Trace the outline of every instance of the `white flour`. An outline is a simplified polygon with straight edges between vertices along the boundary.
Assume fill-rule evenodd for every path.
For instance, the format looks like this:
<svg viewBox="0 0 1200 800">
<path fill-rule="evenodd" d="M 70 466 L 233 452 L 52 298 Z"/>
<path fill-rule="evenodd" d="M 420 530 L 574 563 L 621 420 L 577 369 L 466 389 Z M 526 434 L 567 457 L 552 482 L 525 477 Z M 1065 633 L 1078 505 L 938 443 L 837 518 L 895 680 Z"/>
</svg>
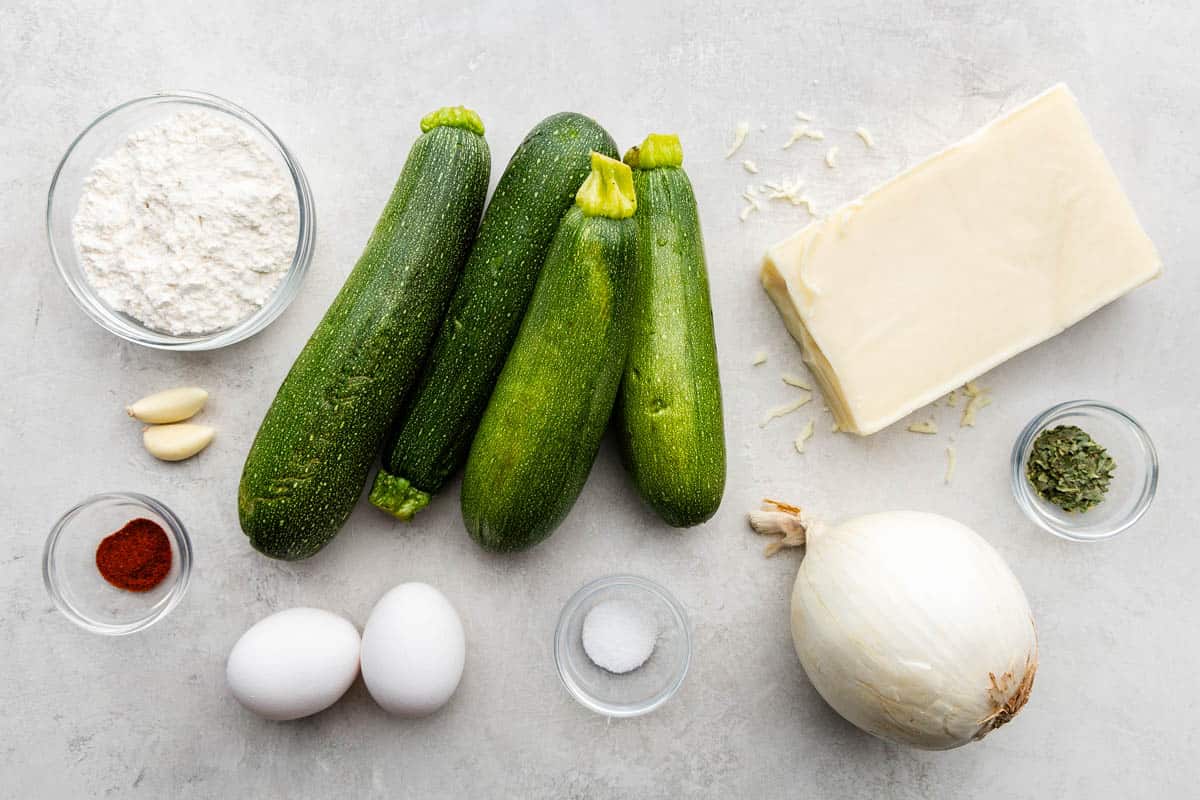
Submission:
<svg viewBox="0 0 1200 800">
<path fill-rule="evenodd" d="M 112 155 L 97 161 L 86 179 L 72 228 L 84 273 L 105 303 L 154 329 L 174 335 L 208 333 L 232 326 L 263 306 L 289 269 L 298 239 L 298 211 L 294 186 L 286 169 L 271 158 L 264 144 L 238 122 L 214 112 L 198 109 L 183 111 L 151 127 L 132 134 Z"/>
</svg>

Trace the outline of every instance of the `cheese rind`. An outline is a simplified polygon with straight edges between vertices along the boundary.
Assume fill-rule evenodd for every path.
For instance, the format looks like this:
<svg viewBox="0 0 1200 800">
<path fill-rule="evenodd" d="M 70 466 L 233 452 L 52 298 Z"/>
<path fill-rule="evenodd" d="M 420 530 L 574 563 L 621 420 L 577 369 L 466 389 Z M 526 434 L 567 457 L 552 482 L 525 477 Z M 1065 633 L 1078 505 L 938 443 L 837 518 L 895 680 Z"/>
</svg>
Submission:
<svg viewBox="0 0 1200 800">
<path fill-rule="evenodd" d="M 1068 88 L 1060 85 L 768 250 L 761 279 L 820 385 L 840 429 L 865 435 L 878 431 L 1018 353 L 1041 342 L 1160 273 L 1161 263 Z"/>
</svg>

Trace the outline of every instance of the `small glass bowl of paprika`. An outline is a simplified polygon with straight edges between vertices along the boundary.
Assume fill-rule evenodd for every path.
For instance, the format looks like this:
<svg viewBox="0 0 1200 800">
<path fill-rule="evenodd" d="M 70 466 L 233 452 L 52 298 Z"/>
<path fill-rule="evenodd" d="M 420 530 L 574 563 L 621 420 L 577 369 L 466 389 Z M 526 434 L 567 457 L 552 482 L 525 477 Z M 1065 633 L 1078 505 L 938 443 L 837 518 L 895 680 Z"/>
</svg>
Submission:
<svg viewBox="0 0 1200 800">
<path fill-rule="evenodd" d="M 159 501 L 138 493 L 113 492 L 92 496 L 67 511 L 54 525 L 47 539 L 43 555 L 43 579 L 55 606 L 69 619 L 89 631 L 107 635 L 128 635 L 145 629 L 167 615 L 181 601 L 189 582 L 193 556 L 190 538 L 177 516 Z"/>
</svg>

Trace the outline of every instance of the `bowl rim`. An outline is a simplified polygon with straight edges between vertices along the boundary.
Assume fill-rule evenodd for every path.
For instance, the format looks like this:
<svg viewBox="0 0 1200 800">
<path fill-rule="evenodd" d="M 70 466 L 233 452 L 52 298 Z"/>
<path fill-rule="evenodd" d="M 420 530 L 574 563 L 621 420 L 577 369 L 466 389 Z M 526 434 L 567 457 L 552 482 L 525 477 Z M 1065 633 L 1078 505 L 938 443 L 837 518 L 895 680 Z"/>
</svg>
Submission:
<svg viewBox="0 0 1200 800">
<path fill-rule="evenodd" d="M 129 635 L 146 629 L 169 614 L 181 601 L 189 585 L 194 554 L 189 534 L 177 515 L 163 503 L 142 493 L 114 491 L 91 495 L 64 512 L 53 525 L 43 548 L 42 567 L 43 582 L 56 608 L 66 617 L 79 626 L 94 633 L 113 636 Z M 62 593 L 55 577 L 55 561 L 57 546 L 61 535 L 71 521 L 86 508 L 109 500 L 139 505 L 158 516 L 166 522 L 169 534 L 175 542 L 178 560 L 178 571 L 168 593 L 153 606 L 148 614 L 133 622 L 118 624 L 102 622 L 90 617 L 71 604 Z"/>
<path fill-rule="evenodd" d="M 166 90 L 140 96 L 123 102 L 101 113 L 74 138 L 55 168 L 47 194 L 45 214 L 45 228 L 52 259 L 59 274 L 75 301 L 92 321 L 123 340 L 151 348 L 178 351 L 196 351 L 218 349 L 241 341 L 259 332 L 276 319 L 290 304 L 296 295 L 312 261 L 315 237 L 316 219 L 311 189 L 306 176 L 297 159 L 274 131 L 246 108 L 213 94 L 189 90 Z M 80 145 L 98 125 L 116 115 L 135 107 L 166 102 L 203 106 L 229 115 L 258 132 L 278 153 L 287 167 L 295 190 L 298 210 L 298 225 L 296 249 L 290 266 L 271 296 L 259 309 L 231 327 L 205 334 L 177 336 L 151 329 L 135 321 L 126 321 L 106 306 L 87 288 L 66 270 L 63 256 L 56 245 L 53 212 L 60 179 L 64 169 Z"/>
<path fill-rule="evenodd" d="M 585 584 L 568 599 L 560 612 L 554 635 L 554 659 L 560 680 L 571 696 L 585 708 L 607 717 L 616 718 L 629 718 L 644 715 L 658 708 L 674 696 L 683 684 L 690 667 L 693 643 L 687 612 L 676 598 L 662 585 L 650 579 L 630 574 L 616 574 L 595 579 Z M 621 585 L 634 586 L 656 595 L 669 609 L 683 635 L 684 643 L 684 656 L 671 683 L 647 701 L 639 704 L 614 705 L 600 700 L 588 693 L 574 678 L 566 664 L 565 653 L 567 627 L 585 600 L 603 590 Z"/>
<path fill-rule="evenodd" d="M 1139 422 L 1127 412 L 1107 402 L 1090 399 L 1080 399 L 1057 403 L 1033 417 L 1024 427 L 1014 442 L 1010 462 L 1010 474 L 1013 495 L 1025 515 L 1040 528 L 1058 537 L 1075 542 L 1096 542 L 1112 538 L 1133 526 L 1148 510 L 1156 494 L 1159 471 L 1159 459 L 1153 441 Z M 1139 441 L 1147 456 L 1141 493 L 1132 511 L 1099 533 L 1084 535 L 1070 527 L 1064 526 L 1041 511 L 1024 476 L 1024 463 L 1034 440 L 1042 431 L 1058 419 L 1083 409 L 1093 410 L 1113 418 L 1130 430 Z"/>
</svg>

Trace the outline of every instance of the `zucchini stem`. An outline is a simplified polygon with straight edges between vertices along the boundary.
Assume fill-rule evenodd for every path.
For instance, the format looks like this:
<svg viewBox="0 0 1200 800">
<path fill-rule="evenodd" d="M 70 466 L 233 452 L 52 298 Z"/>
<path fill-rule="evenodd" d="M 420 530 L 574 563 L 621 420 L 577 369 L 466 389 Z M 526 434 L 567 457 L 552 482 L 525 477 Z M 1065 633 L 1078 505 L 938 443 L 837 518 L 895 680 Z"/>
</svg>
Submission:
<svg viewBox="0 0 1200 800">
<path fill-rule="evenodd" d="M 414 487 L 407 479 L 398 477 L 382 469 L 378 472 L 368 499 L 373 505 L 403 521 L 408 521 L 431 501 L 431 495 Z"/>
<path fill-rule="evenodd" d="M 601 216 L 613 219 L 625 219 L 634 215 L 637 204 L 630 166 L 594 151 L 591 154 L 591 172 L 580 187 L 576 195 L 576 203 L 587 216 Z"/>
<path fill-rule="evenodd" d="M 432 112 L 423 117 L 420 121 L 420 129 L 424 134 L 437 127 L 456 127 L 465 129 L 482 136 L 485 132 L 483 123 L 479 115 L 474 111 L 464 106 L 447 106 Z"/>
<path fill-rule="evenodd" d="M 624 157 L 624 162 L 632 168 L 646 170 L 661 167 L 681 167 L 683 156 L 681 144 L 676 134 L 662 134 L 650 133 L 640 146 L 634 146 L 627 151 Z"/>
</svg>

